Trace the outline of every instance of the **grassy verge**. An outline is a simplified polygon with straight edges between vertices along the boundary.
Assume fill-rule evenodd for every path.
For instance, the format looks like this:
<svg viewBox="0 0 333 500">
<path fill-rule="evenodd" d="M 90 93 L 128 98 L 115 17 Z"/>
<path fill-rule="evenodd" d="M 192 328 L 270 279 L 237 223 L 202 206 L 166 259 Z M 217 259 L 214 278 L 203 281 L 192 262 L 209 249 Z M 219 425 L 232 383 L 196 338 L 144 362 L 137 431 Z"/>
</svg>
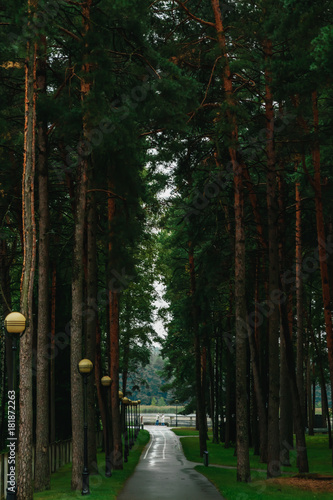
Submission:
<svg viewBox="0 0 333 500">
<path fill-rule="evenodd" d="M 310 472 L 314 472 L 322 474 L 333 474 L 331 463 L 331 451 L 328 447 L 328 439 L 327 435 L 317 435 L 306 437 Z M 209 463 L 218 465 L 237 466 L 237 458 L 234 454 L 234 448 L 225 449 L 223 444 L 214 444 L 208 441 L 207 446 L 209 454 Z M 183 437 L 181 441 L 186 458 L 191 461 L 203 463 L 199 453 L 198 438 L 194 437 Z M 290 454 L 291 467 L 283 467 L 282 470 L 288 473 L 297 473 L 298 471 L 296 464 L 296 451 L 291 449 Z M 259 457 L 253 455 L 253 450 L 250 450 L 250 465 L 252 469 L 266 469 L 267 465 L 259 462 Z"/>
<path fill-rule="evenodd" d="M 171 430 L 178 436 L 199 436 L 199 430 L 198 432 L 195 428 L 181 427 L 174 428 L 174 426 Z M 211 440 L 212 438 L 212 431 L 210 430 L 208 430 L 208 435 Z"/>
<path fill-rule="evenodd" d="M 217 488 L 226 500 L 257 500 L 258 498 L 267 499 L 272 499 L 295 500 L 293 499 L 311 500 L 315 499 L 326 500 L 332 499 L 332 493 L 316 493 L 312 491 L 307 491 L 289 486 L 283 486 L 276 484 L 270 480 L 265 480 L 266 474 L 257 472 L 252 474 L 252 482 L 247 484 L 245 483 L 237 483 L 236 478 L 236 471 L 212 467 L 198 466 L 194 468 L 207 477 Z"/>
<path fill-rule="evenodd" d="M 90 475 L 90 489 L 91 495 L 94 499 L 103 500 L 114 500 L 122 489 L 126 480 L 131 476 L 139 460 L 144 447 L 149 440 L 149 434 L 146 430 L 141 430 L 137 440 L 129 454 L 128 462 L 124 464 L 124 470 L 114 470 L 111 478 L 105 478 L 105 453 L 98 453 L 98 474 L 94 475 Z M 65 500 L 73 498 L 82 498 L 81 492 L 75 492 L 70 490 L 71 478 L 71 464 L 67 464 L 51 476 L 51 490 L 34 494 L 34 499 L 39 500 Z"/>
<path fill-rule="evenodd" d="M 277 483 L 272 480 L 266 480 L 266 464 L 259 463 L 259 457 L 253 455 L 253 450 L 250 450 L 251 484 L 237 483 L 236 470 L 218 468 L 213 465 L 237 466 L 237 458 L 234 454 L 234 448 L 225 449 L 223 444 L 214 444 L 208 440 L 207 447 L 209 454 L 209 467 L 197 466 L 196 470 L 204 475 L 215 485 L 226 500 L 253 500 L 259 497 L 263 498 L 274 499 L 278 497 L 289 500 L 300 498 L 307 500 L 314 499 L 327 500 L 332 497 L 332 493 L 319 492 L 312 488 L 310 481 L 308 490 L 301 489 L 294 485 Z M 313 436 L 306 436 L 310 472 L 315 473 L 332 475 L 331 452 L 328 447 L 328 436 L 317 434 Z M 185 456 L 190 461 L 202 463 L 203 461 L 199 453 L 198 437 L 182 437 L 181 442 Z M 296 463 L 296 451 L 291 450 L 290 455 L 291 467 L 283 467 L 282 470 L 290 475 L 298 474 Z M 192 436 L 199 433 L 193 429 L 180 429 L 172 429 L 179 436 Z M 253 470 L 262 468 L 263 472 Z"/>
</svg>

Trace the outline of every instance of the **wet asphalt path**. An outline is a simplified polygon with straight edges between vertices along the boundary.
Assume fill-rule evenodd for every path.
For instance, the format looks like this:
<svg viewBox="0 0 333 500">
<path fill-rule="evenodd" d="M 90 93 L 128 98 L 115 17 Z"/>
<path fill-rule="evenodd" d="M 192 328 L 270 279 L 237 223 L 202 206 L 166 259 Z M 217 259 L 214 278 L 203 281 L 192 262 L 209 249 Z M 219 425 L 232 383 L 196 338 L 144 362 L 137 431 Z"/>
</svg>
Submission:
<svg viewBox="0 0 333 500">
<path fill-rule="evenodd" d="M 214 486 L 203 476 L 194 470 L 195 464 L 186 460 L 181 447 L 179 439 L 167 426 L 147 426 L 146 428 L 149 432 L 151 437 L 149 442 L 143 452 L 134 473 L 125 484 L 125 487 L 117 498 L 119 500 L 224 500 L 223 498 Z"/>
</svg>

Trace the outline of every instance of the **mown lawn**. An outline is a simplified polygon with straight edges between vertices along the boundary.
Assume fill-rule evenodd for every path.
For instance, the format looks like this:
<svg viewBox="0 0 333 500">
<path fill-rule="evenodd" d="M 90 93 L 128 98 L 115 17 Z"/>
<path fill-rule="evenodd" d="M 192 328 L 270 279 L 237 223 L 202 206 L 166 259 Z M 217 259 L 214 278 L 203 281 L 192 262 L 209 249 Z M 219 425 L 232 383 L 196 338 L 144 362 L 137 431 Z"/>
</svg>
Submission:
<svg viewBox="0 0 333 500">
<path fill-rule="evenodd" d="M 234 454 L 234 448 L 225 449 L 223 444 L 214 444 L 209 440 L 206 447 L 209 454 L 209 467 L 199 466 L 195 468 L 213 482 L 226 500 L 250 500 L 262 495 L 262 498 L 277 498 L 290 499 L 294 498 L 315 499 L 327 499 L 332 498 L 332 493 L 319 493 L 309 490 L 304 490 L 287 485 L 276 484 L 272 481 L 266 479 L 266 471 L 267 465 L 259 462 L 259 457 L 253 455 L 253 450 L 250 450 L 251 484 L 237 483 L 235 469 L 225 469 L 214 467 L 214 464 L 235 467 L 237 466 L 237 458 Z M 328 435 L 318 435 L 312 436 L 306 436 L 310 473 L 333 475 L 332 460 L 332 453 L 328 446 Z M 199 453 L 198 437 L 181 437 L 181 443 L 186 457 L 189 461 L 204 463 Z M 282 470 L 290 476 L 299 473 L 296 465 L 296 450 L 291 450 L 290 455 L 291 467 L 283 467 Z M 172 429 L 178 436 L 191 436 L 198 434 L 195 429 Z M 262 468 L 263 472 L 253 470 Z"/>
<path fill-rule="evenodd" d="M 125 482 L 132 474 L 140 458 L 143 449 L 149 440 L 149 434 L 146 430 L 141 430 L 135 443 L 129 454 L 128 462 L 124 464 L 124 469 L 114 471 L 111 478 L 105 478 L 105 453 L 98 453 L 98 474 L 94 475 L 90 475 L 90 490 L 92 498 L 100 500 L 115 500 L 123 487 Z M 70 490 L 71 478 L 71 464 L 67 464 L 51 476 L 51 490 L 34 494 L 34 499 L 39 500 L 64 500 L 74 498 L 82 498 L 81 492 L 74 492 Z"/>
<path fill-rule="evenodd" d="M 224 469 L 213 467 L 196 466 L 195 469 L 207 477 L 217 488 L 226 500 L 255 500 L 259 498 L 265 499 L 278 499 L 289 500 L 298 499 L 311 500 L 315 499 L 322 500 L 327 500 L 332 499 L 332 493 L 317 493 L 285 485 L 275 484 L 270 480 L 266 480 L 266 473 L 252 472 L 252 483 L 238 483 L 236 479 L 236 470 Z"/>
<path fill-rule="evenodd" d="M 327 435 L 317 435 L 306 437 L 307 442 L 309 466 L 310 472 L 314 472 L 324 474 L 333 474 L 332 464 L 332 452 L 328 447 L 328 439 Z M 232 466 L 237 466 L 237 458 L 234 454 L 234 448 L 225 449 L 223 444 L 214 444 L 210 441 L 206 441 L 209 454 L 209 463 L 214 464 Z M 199 452 L 198 442 L 198 438 L 194 437 L 185 437 L 181 439 L 184 452 L 189 461 L 202 462 Z M 282 467 L 283 472 L 297 473 L 298 471 L 296 464 L 296 450 L 290 450 L 290 457 L 291 467 Z M 251 468 L 260 469 L 266 469 L 267 465 L 259 462 L 259 457 L 253 455 L 253 450 L 250 450 L 250 464 Z"/>
</svg>

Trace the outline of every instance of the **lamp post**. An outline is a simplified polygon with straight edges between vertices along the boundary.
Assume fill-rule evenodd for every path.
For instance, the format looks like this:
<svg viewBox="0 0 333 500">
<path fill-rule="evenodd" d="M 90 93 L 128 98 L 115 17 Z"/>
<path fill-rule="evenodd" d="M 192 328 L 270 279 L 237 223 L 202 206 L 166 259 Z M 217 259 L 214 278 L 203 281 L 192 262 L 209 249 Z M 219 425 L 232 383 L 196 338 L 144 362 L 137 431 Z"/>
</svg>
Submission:
<svg viewBox="0 0 333 500">
<path fill-rule="evenodd" d="M 119 390 L 118 393 L 120 409 L 120 416 L 121 434 L 123 438 L 124 436 L 124 430 L 123 413 L 123 406 L 122 404 L 123 392 Z"/>
<path fill-rule="evenodd" d="M 83 378 L 84 386 L 84 466 L 82 476 L 82 495 L 86 495 L 90 494 L 89 487 L 89 480 L 88 457 L 88 435 L 87 412 L 87 387 L 88 377 L 92 371 L 93 367 L 93 363 L 88 359 L 82 359 L 78 364 L 78 369 Z"/>
<path fill-rule="evenodd" d="M 133 403 L 134 407 L 134 441 L 137 439 L 138 431 L 138 415 L 137 411 L 138 401 L 134 401 Z"/>
<path fill-rule="evenodd" d="M 138 415 L 139 421 L 138 419 L 139 424 L 138 431 L 139 433 L 141 426 L 141 410 L 140 406 L 141 404 L 141 400 L 138 400 Z"/>
<path fill-rule="evenodd" d="M 124 462 L 128 462 L 129 446 L 128 434 L 127 423 L 127 418 L 128 410 L 129 400 L 127 397 L 123 397 L 125 398 L 122 398 L 122 405 L 124 409 L 124 439 L 125 443 L 124 452 Z"/>
<path fill-rule="evenodd" d="M 112 381 L 112 379 L 108 376 L 103 376 L 101 380 L 101 385 L 105 388 L 105 392 L 106 398 L 105 397 L 106 405 L 106 420 L 105 439 L 106 443 L 105 444 L 105 476 L 110 478 L 112 474 L 111 465 L 110 445 L 109 438 L 109 427 L 110 423 L 109 420 L 108 397 L 108 390 L 111 385 Z"/>
<path fill-rule="evenodd" d="M 129 449 L 132 449 L 134 441 L 133 438 L 133 413 L 132 409 L 133 405 L 133 401 L 131 400 L 129 400 L 129 411 L 130 415 L 129 422 L 130 429 L 129 436 L 130 434 L 129 445 Z"/>
<path fill-rule="evenodd" d="M 175 400 L 176 406 L 176 427 L 178 427 L 178 410 L 177 412 L 178 408 L 178 405 L 179 401 L 177 400 Z"/>
<path fill-rule="evenodd" d="M 8 478 L 7 491 L 7 500 L 16 500 L 16 481 L 15 477 L 16 449 L 16 422 L 15 418 L 16 406 L 16 362 L 17 340 L 20 335 L 24 332 L 26 325 L 26 320 L 25 316 L 17 312 L 12 312 L 6 316 L 4 323 L 5 328 L 8 334 L 12 336 L 12 369 L 11 380 L 9 383 L 10 390 L 8 392 L 8 446 L 12 464 L 11 473 Z M 14 413 L 9 412 L 10 408 Z"/>
</svg>

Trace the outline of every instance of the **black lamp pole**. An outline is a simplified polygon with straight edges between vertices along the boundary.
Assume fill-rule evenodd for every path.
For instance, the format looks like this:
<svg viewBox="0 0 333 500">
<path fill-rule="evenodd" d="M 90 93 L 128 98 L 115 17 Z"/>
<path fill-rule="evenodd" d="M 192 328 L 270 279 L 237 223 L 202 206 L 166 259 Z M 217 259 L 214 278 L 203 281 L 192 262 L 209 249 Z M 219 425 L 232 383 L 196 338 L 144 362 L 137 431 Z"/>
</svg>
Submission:
<svg viewBox="0 0 333 500">
<path fill-rule="evenodd" d="M 111 455 L 110 450 L 110 432 L 109 428 L 110 424 L 109 413 L 109 389 L 111 385 L 112 381 L 109 376 L 105 376 L 101 378 L 101 383 L 104 389 L 105 403 L 106 418 L 105 441 L 106 439 L 105 446 L 105 477 L 112 477 Z"/>
<path fill-rule="evenodd" d="M 90 494 L 89 485 L 89 480 L 88 457 L 88 435 L 87 412 L 87 390 L 88 376 L 86 373 L 83 378 L 84 382 L 84 466 L 82 476 L 83 480 L 82 491 L 82 495 Z"/>
<path fill-rule="evenodd" d="M 16 360 L 17 342 L 19 335 L 22 335 L 26 326 L 26 318 L 21 313 L 15 312 L 11 312 L 6 317 L 4 323 L 5 329 L 8 334 L 11 334 L 12 342 L 12 370 L 11 377 L 9 381 L 8 402 L 8 441 L 9 455 L 12 461 L 14 458 L 14 465 L 11 465 L 11 468 L 14 467 L 8 477 L 6 496 L 7 500 L 16 500 L 17 488 L 15 476 L 16 470 L 15 471 L 16 461 L 16 445 L 17 441 L 16 434 L 16 421 L 15 417 L 17 408 L 16 401 Z"/>
<path fill-rule="evenodd" d="M 89 485 L 89 479 L 88 456 L 88 435 L 87 412 L 87 390 L 88 378 L 93 368 L 93 363 L 87 359 L 82 359 L 78 365 L 78 369 L 83 378 L 84 388 L 83 400 L 84 406 L 84 464 L 82 476 L 82 495 L 86 495 L 90 494 Z"/>
<path fill-rule="evenodd" d="M 124 463 L 128 462 L 129 446 L 128 425 L 127 418 L 128 420 L 128 407 L 129 401 L 127 397 L 122 398 L 123 417 L 124 441 L 125 442 L 124 453 Z"/>
<path fill-rule="evenodd" d="M 179 401 L 177 400 L 175 401 L 176 405 L 176 427 L 178 427 L 178 405 Z"/>
<path fill-rule="evenodd" d="M 133 445 L 133 419 L 132 404 L 132 400 L 130 403 L 130 439 L 129 448 L 132 449 Z"/>
<path fill-rule="evenodd" d="M 17 336 L 15 333 L 12 337 L 12 370 L 11 385 L 10 389 L 13 395 L 14 399 L 9 400 L 14 404 L 12 407 L 16 409 L 16 381 L 17 377 L 16 370 L 16 363 L 17 341 Z M 10 482 L 15 484 L 10 484 L 10 490 L 8 484 L 6 489 L 7 495 L 7 500 L 16 500 L 17 496 L 16 495 L 17 489 L 16 480 Z M 13 431 L 14 434 L 12 439 L 16 439 L 16 425 Z"/>
</svg>

